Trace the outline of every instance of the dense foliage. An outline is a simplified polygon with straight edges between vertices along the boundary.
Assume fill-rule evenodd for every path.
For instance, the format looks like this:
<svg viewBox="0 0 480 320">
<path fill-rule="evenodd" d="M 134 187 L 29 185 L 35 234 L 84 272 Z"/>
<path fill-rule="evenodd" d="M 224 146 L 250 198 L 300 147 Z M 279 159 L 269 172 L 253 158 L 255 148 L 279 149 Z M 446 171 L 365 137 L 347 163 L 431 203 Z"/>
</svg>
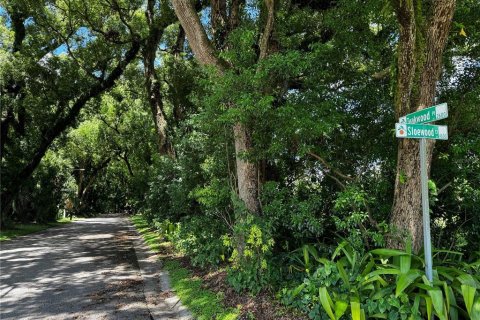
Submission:
<svg viewBox="0 0 480 320">
<path fill-rule="evenodd" d="M 345 314 L 349 314 L 352 319 L 382 318 L 389 319 L 431 319 L 434 315 L 440 319 L 461 319 L 466 318 L 477 319 L 480 315 L 479 303 L 475 299 L 475 294 L 479 285 L 479 263 L 468 263 L 463 261 L 460 253 L 439 250 L 435 255 L 436 270 L 433 282 L 429 281 L 425 275 L 423 258 L 411 253 L 411 245 L 407 245 L 407 251 L 388 249 L 375 249 L 365 254 L 354 250 L 347 242 L 342 242 L 335 250 L 330 259 L 320 258 L 315 248 L 310 246 L 303 247 L 305 263 L 312 259 L 316 265 L 315 271 L 308 271 L 302 284 L 289 290 L 285 288 L 279 293 L 285 303 L 299 308 L 305 311 L 311 319 L 339 319 Z"/>
<path fill-rule="evenodd" d="M 171 1 L 88 0 L 50 1 L 8 0 L 0 2 L 0 63 L 2 228 L 20 222 L 49 222 L 63 214 L 88 215 L 111 212 L 139 212 L 197 266 L 208 268 L 227 267 L 229 283 L 237 290 L 274 290 L 285 304 L 302 310 L 312 319 L 337 319 L 346 314 L 357 320 L 372 317 L 393 319 L 448 318 L 479 319 L 480 175 L 480 3 L 475 0 L 458 1 L 446 45 L 435 101 L 448 103 L 449 140 L 437 142 L 433 148 L 429 181 L 433 245 L 436 250 L 434 283 L 425 279 L 421 252 L 385 250 L 397 231 L 390 225 L 397 167 L 397 141 L 394 132 L 399 50 L 398 1 L 329 1 L 325 0 L 227 1 L 228 19 L 222 17 L 220 1 L 196 1 L 195 9 L 223 68 L 202 63 L 185 39 L 185 28 L 178 23 Z M 237 168 L 243 163 L 255 163 L 259 211 L 253 212 L 243 200 Z M 249 133 L 250 146 L 239 153 L 239 139 L 231 130 L 240 125 Z M 432 1 L 413 1 L 427 17 Z M 400 185 L 411 178 L 400 174 Z M 234 8 L 241 9 L 233 24 Z M 272 11 L 274 18 L 271 31 L 269 25 Z"/>
</svg>

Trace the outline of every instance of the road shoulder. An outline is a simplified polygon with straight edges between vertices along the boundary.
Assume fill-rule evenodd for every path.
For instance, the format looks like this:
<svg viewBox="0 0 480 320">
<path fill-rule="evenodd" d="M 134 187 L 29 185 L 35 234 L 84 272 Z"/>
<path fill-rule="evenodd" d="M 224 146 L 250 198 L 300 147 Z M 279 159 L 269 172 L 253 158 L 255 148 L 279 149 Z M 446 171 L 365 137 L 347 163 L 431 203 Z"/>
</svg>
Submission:
<svg viewBox="0 0 480 320">
<path fill-rule="evenodd" d="M 162 262 L 158 259 L 158 255 L 151 250 L 145 242 L 143 238 L 130 221 L 127 219 L 129 228 L 137 235 L 134 240 L 135 251 L 144 283 L 144 293 L 150 313 L 154 319 L 172 319 L 189 320 L 194 318 L 186 307 L 182 305 L 180 298 L 173 293 L 171 289 L 168 273 L 163 269 Z"/>
</svg>

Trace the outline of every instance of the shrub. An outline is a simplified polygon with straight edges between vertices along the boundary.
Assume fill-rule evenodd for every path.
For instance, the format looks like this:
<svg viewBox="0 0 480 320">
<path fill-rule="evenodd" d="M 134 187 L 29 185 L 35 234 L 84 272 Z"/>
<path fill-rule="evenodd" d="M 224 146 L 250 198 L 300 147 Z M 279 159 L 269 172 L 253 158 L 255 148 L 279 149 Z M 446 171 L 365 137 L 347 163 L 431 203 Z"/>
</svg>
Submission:
<svg viewBox="0 0 480 320">
<path fill-rule="evenodd" d="M 230 237 L 224 237 L 224 244 L 228 247 L 232 249 L 232 255 L 230 259 L 232 263 L 228 273 L 228 281 L 236 291 L 246 290 L 256 294 L 270 283 L 272 272 L 272 267 L 269 260 L 274 242 L 269 225 L 259 217 L 254 215 L 248 214 L 235 225 L 234 238 Z M 242 246 L 243 253 L 239 251 L 239 246 Z"/>
<path fill-rule="evenodd" d="M 424 270 L 424 260 L 420 257 L 412 254 L 409 245 L 405 251 L 386 249 L 377 249 L 361 255 L 344 241 L 335 251 L 330 260 L 319 259 L 321 266 L 311 275 L 307 274 L 302 284 L 292 289 L 283 289 L 280 294 L 282 301 L 286 304 L 299 308 L 308 314 L 311 319 L 339 319 L 345 315 L 357 320 L 369 318 L 392 319 L 431 319 L 435 317 L 442 319 L 480 319 L 480 280 L 479 269 L 480 261 L 469 265 L 458 259 L 445 259 L 435 262 L 434 278 L 431 283 L 426 277 Z M 450 257 L 459 255 L 455 253 L 443 251 L 439 253 Z"/>
<path fill-rule="evenodd" d="M 265 218 L 269 220 L 272 226 L 276 230 L 288 230 L 292 237 L 299 240 L 310 237 L 320 237 L 324 231 L 324 215 L 322 211 L 324 207 L 323 201 L 316 191 L 310 191 L 307 186 L 300 184 L 294 192 L 288 187 L 283 186 L 277 182 L 269 181 L 262 186 L 262 192 L 261 196 L 262 204 L 262 212 Z"/>
<path fill-rule="evenodd" d="M 373 227 L 371 219 L 371 213 L 368 205 L 374 200 L 359 186 L 353 184 L 347 186 L 344 190 L 338 193 L 335 201 L 334 210 L 334 214 L 332 218 L 336 228 L 351 244 L 358 251 L 363 250 L 371 244 L 375 247 L 379 247 L 385 245 L 384 236 L 388 231 L 387 224 L 383 222 L 377 224 Z"/>
<path fill-rule="evenodd" d="M 191 262 L 194 266 L 206 267 L 217 266 L 228 257 L 229 249 L 225 247 L 222 240 L 227 231 L 224 225 L 220 222 L 205 216 L 194 216 L 183 218 L 169 238 L 173 243 L 176 248 L 190 258 Z"/>
<path fill-rule="evenodd" d="M 48 156 L 38 167 L 34 174 L 25 182 L 20 192 L 13 202 L 13 208 L 14 214 L 13 219 L 25 223 L 31 222 L 42 223 L 54 222 L 57 219 L 60 209 L 63 208 L 62 193 L 62 187 L 66 180 L 65 174 L 61 170 L 58 164 L 51 160 Z"/>
<path fill-rule="evenodd" d="M 149 182 L 149 189 L 145 197 L 145 206 L 144 216 L 150 225 L 156 217 L 158 221 L 168 218 L 171 207 L 171 200 L 167 191 L 170 184 L 175 175 L 173 167 L 168 160 L 164 160 L 161 167 L 157 169 L 155 174 Z"/>
</svg>

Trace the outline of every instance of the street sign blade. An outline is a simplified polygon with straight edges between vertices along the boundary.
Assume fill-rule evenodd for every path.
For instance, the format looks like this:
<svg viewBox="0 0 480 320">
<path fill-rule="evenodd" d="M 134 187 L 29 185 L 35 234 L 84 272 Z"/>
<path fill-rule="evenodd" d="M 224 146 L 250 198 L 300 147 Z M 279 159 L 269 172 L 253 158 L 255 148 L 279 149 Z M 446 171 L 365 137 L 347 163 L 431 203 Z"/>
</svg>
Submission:
<svg viewBox="0 0 480 320">
<path fill-rule="evenodd" d="M 447 103 L 443 103 L 438 105 L 423 109 L 413 113 L 408 114 L 405 116 L 399 118 L 399 124 L 416 124 L 427 123 L 447 118 L 448 116 L 448 110 Z"/>
<path fill-rule="evenodd" d="M 396 138 L 415 138 L 419 139 L 423 138 L 428 139 L 444 140 L 448 140 L 448 130 L 447 126 L 443 126 L 423 124 L 410 124 L 396 123 L 395 126 Z"/>
</svg>

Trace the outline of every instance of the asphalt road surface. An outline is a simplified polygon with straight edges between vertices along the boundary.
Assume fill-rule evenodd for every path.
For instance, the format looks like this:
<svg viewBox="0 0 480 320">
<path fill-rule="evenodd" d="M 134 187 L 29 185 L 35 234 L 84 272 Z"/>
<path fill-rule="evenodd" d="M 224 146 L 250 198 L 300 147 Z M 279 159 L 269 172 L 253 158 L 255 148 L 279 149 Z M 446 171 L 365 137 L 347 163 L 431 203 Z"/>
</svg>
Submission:
<svg viewBox="0 0 480 320">
<path fill-rule="evenodd" d="M 123 319 L 151 319 L 143 290 L 143 282 L 133 244 L 133 240 L 137 235 L 129 228 L 126 218 L 112 216 L 77 221 L 61 227 L 49 229 L 42 232 L 0 243 L 0 319 Z"/>
</svg>

